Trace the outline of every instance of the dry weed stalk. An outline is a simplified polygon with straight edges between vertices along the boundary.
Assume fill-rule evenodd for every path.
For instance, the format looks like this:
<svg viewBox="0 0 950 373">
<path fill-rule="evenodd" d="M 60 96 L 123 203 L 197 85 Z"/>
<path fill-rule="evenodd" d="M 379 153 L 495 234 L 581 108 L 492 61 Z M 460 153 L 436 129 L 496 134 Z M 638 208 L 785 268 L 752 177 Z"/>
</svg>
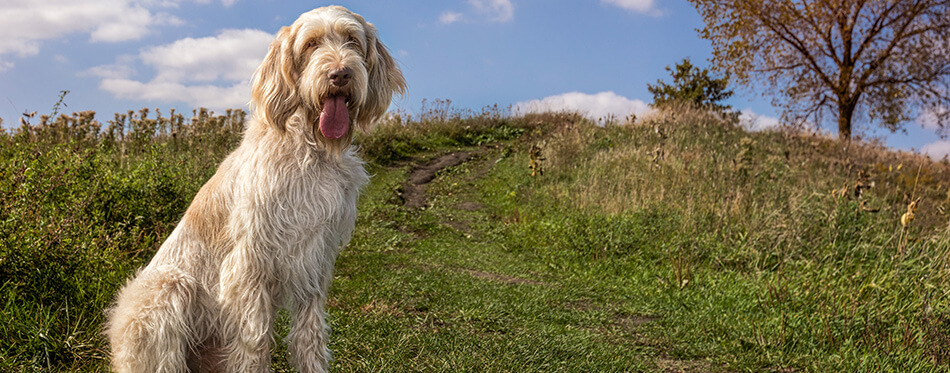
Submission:
<svg viewBox="0 0 950 373">
<path fill-rule="evenodd" d="M 899 239 L 899 253 L 902 257 L 905 253 L 908 239 L 907 231 L 910 224 L 914 219 L 915 215 L 921 197 L 914 198 L 916 195 L 916 191 L 919 180 L 920 172 L 923 164 L 921 163 L 918 167 L 913 190 L 911 196 L 911 201 L 907 206 L 906 212 L 901 216 L 900 221 L 902 227 Z"/>
<path fill-rule="evenodd" d="M 529 152 L 530 161 L 529 166 L 532 171 L 531 176 L 533 177 L 543 175 L 543 167 L 541 162 L 545 160 L 542 153 L 543 149 L 540 145 L 532 145 Z"/>
</svg>

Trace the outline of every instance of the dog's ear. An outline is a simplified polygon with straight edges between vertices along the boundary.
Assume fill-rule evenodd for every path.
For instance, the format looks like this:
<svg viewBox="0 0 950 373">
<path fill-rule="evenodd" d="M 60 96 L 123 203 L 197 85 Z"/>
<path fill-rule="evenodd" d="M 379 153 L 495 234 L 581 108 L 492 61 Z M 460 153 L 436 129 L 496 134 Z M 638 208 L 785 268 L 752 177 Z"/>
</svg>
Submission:
<svg viewBox="0 0 950 373">
<path fill-rule="evenodd" d="M 397 93 L 401 95 L 406 93 L 407 87 L 406 82 L 400 69 L 386 47 L 378 40 L 376 28 L 371 24 L 363 21 L 368 45 L 366 59 L 368 74 L 368 90 L 365 104 L 359 113 L 356 122 L 357 128 L 364 132 L 368 131 L 372 122 L 384 115 L 391 101 L 393 95 Z"/>
<path fill-rule="evenodd" d="M 263 119 L 271 125 L 283 131 L 289 118 L 294 114 L 300 105 L 295 83 L 299 77 L 299 73 L 296 68 L 293 54 L 294 30 L 289 27 L 283 27 L 278 33 L 275 39 L 270 45 L 269 50 L 264 60 L 256 70 L 253 80 L 251 105 L 257 115 L 263 115 Z"/>
</svg>

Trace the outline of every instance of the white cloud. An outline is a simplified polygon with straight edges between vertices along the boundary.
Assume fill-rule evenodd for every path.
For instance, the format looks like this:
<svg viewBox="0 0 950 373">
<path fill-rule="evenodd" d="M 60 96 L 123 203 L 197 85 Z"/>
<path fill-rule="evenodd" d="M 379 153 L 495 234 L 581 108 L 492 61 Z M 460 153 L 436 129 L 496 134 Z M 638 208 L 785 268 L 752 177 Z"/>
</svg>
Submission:
<svg viewBox="0 0 950 373">
<path fill-rule="evenodd" d="M 176 17 L 163 13 L 153 13 L 147 9 L 138 7 L 134 7 L 122 11 L 119 16 L 100 23 L 90 33 L 90 41 L 97 42 L 117 42 L 140 39 L 152 31 L 152 26 L 165 25 L 183 25 L 184 21 Z"/>
<path fill-rule="evenodd" d="M 135 75 L 135 69 L 127 63 L 126 64 L 120 63 L 115 63 L 117 64 L 102 65 L 91 68 L 79 74 L 81 76 L 95 76 L 107 79 L 126 79 L 134 75 Z"/>
<path fill-rule="evenodd" d="M 483 21 L 497 22 L 502 23 L 511 21 L 514 17 L 514 6 L 510 0 L 468 0 L 468 2 L 474 12 L 478 14 L 478 17 L 470 17 L 460 12 L 448 11 L 443 12 L 439 17 L 439 22 L 443 24 L 450 24 L 462 21 L 474 21 L 480 18 Z"/>
<path fill-rule="evenodd" d="M 39 54 L 42 41 L 61 38 L 73 34 L 88 34 L 91 42 L 117 42 L 140 39 L 160 25 L 180 25 L 185 22 L 181 19 L 157 10 L 156 8 L 175 8 L 182 0 L 4 0 L 0 8 L 0 56 L 13 54 L 18 57 L 25 57 Z M 0 66 L 12 67 L 10 60 L 1 60 Z M 233 0 L 222 0 L 224 4 L 233 3 Z"/>
<path fill-rule="evenodd" d="M 510 0 L 469 0 L 469 2 L 479 13 L 486 14 L 492 21 L 499 22 L 507 22 L 514 18 L 514 7 Z"/>
<path fill-rule="evenodd" d="M 245 81 L 239 82 L 229 86 L 221 86 L 208 84 L 202 85 L 186 85 L 178 82 L 158 81 L 151 81 L 147 83 L 126 79 L 104 79 L 100 84 L 100 88 L 110 92 L 118 98 L 162 102 L 186 102 L 195 107 L 203 107 L 215 110 L 222 110 L 230 108 L 244 108 L 249 100 L 250 90 L 249 82 Z"/>
<path fill-rule="evenodd" d="M 461 20 L 463 16 L 461 13 L 446 11 L 441 14 L 439 18 L 439 22 L 443 24 L 449 24 L 454 23 Z"/>
<path fill-rule="evenodd" d="M 632 100 L 610 91 L 593 94 L 588 94 L 577 92 L 572 92 L 559 95 L 546 97 L 542 99 L 515 103 L 512 110 L 515 115 L 523 115 L 529 113 L 567 111 L 576 112 L 589 118 L 596 120 L 610 116 L 620 119 L 625 118 L 631 114 L 641 116 L 651 110 L 648 104 L 640 100 Z"/>
<path fill-rule="evenodd" d="M 948 110 L 950 110 L 946 107 L 940 106 L 942 107 L 931 108 L 927 108 L 923 110 L 921 114 L 917 117 L 915 121 L 919 124 L 928 129 L 934 130 L 939 129 L 939 122 L 938 115 L 947 115 Z"/>
<path fill-rule="evenodd" d="M 5 38 L 0 37 L 0 54 L 6 53 L 15 54 L 20 57 L 25 57 L 39 53 L 39 43 L 31 40 L 17 39 L 15 37 Z M 4 34 L 3 30 L 0 30 L 0 34 Z"/>
<path fill-rule="evenodd" d="M 939 141 L 925 145 L 920 149 L 920 152 L 931 157 L 931 159 L 938 160 L 942 159 L 946 156 L 950 156 L 950 141 L 944 141 Z"/>
<path fill-rule="evenodd" d="M 654 8 L 654 0 L 601 0 L 602 2 L 614 5 L 630 11 L 647 14 L 655 16 L 660 15 L 660 12 Z"/>
<path fill-rule="evenodd" d="M 145 8 L 126 0 L 13 0 L 12 4 L 4 6 L 0 15 L 0 35 L 4 41 L 0 44 L 0 53 L 16 52 L 21 56 L 37 54 L 39 49 L 39 41 L 57 38 L 73 33 L 89 33 L 91 41 L 102 41 L 111 42 L 137 39 L 144 35 L 150 27 L 162 21 L 162 17 L 158 17 Z"/>
<path fill-rule="evenodd" d="M 274 35 L 258 30 L 247 29 L 241 30 L 227 29 L 221 31 L 214 37 L 180 39 L 170 44 L 147 48 L 138 55 L 144 63 L 153 67 L 159 72 L 155 80 L 174 81 L 208 82 L 221 79 L 232 81 L 249 79 L 251 74 L 263 58 Z"/>
<path fill-rule="evenodd" d="M 138 56 L 126 56 L 115 64 L 98 66 L 86 71 L 87 74 L 103 77 L 99 87 L 119 98 L 127 99 L 164 102 L 184 102 L 196 107 L 200 106 L 216 109 L 244 107 L 249 100 L 251 76 L 267 52 L 267 48 L 274 36 L 264 31 L 248 29 L 242 30 L 221 30 L 216 36 L 200 38 L 185 38 L 165 45 L 150 47 L 141 51 Z M 148 83 L 133 79 L 136 70 L 130 65 L 139 62 L 155 70 L 155 75 Z"/>
<path fill-rule="evenodd" d="M 759 131 L 775 129 L 781 126 L 780 120 L 778 118 L 762 115 L 758 115 L 749 108 L 742 110 L 739 119 L 742 126 L 751 131 Z"/>
</svg>

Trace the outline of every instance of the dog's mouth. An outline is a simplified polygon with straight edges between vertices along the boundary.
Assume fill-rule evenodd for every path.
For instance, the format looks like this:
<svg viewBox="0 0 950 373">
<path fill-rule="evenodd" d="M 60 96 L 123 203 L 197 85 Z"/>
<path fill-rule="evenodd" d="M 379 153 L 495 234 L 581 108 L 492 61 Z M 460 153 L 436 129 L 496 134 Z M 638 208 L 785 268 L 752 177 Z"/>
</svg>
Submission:
<svg viewBox="0 0 950 373">
<path fill-rule="evenodd" d="M 333 95 L 324 99 L 322 103 L 322 110 L 319 117 L 319 127 L 321 132 L 326 138 L 333 139 L 343 138 L 349 129 L 350 119 L 349 111 L 347 105 L 347 97 L 344 95 Z"/>
</svg>

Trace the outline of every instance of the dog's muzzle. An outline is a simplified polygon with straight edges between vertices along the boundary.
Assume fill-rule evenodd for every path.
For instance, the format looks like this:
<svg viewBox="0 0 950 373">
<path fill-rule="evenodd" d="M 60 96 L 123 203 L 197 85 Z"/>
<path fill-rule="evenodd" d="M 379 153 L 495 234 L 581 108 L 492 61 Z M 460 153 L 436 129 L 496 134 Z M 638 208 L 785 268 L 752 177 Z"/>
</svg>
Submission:
<svg viewBox="0 0 950 373">
<path fill-rule="evenodd" d="M 340 68 L 330 71 L 327 76 L 333 86 L 339 87 L 343 87 L 347 85 L 352 77 L 352 71 L 348 68 Z"/>
</svg>

